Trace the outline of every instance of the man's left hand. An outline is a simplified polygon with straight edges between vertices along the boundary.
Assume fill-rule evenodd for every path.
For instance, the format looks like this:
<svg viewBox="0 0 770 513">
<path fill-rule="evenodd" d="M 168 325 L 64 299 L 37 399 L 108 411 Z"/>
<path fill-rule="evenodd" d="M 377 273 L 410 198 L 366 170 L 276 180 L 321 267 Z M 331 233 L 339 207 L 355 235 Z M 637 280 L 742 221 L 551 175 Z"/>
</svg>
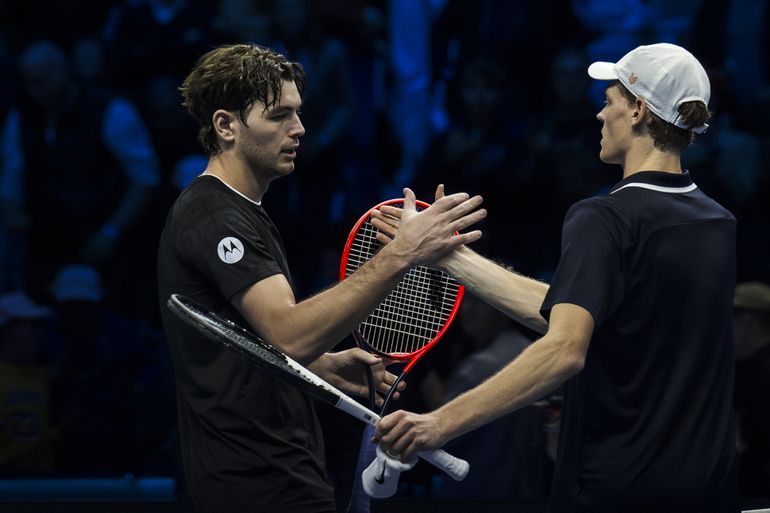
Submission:
<svg viewBox="0 0 770 513">
<path fill-rule="evenodd" d="M 368 366 L 371 370 L 375 388 L 378 393 L 375 394 L 377 406 L 382 406 L 384 399 L 380 394 L 386 395 L 398 377 L 387 371 L 386 367 L 391 361 L 369 353 L 359 348 L 354 348 L 334 353 L 327 353 L 311 364 L 310 368 L 331 384 L 346 393 L 366 397 L 369 392 L 366 370 Z M 402 380 L 392 399 L 398 399 L 399 393 L 407 385 Z"/>
</svg>

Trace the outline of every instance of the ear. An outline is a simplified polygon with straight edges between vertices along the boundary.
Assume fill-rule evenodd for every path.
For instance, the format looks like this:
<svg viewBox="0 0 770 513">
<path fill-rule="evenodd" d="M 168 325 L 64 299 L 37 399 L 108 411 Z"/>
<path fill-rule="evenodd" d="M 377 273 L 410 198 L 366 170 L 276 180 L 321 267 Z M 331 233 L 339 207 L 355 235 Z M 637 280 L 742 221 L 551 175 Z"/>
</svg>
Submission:
<svg viewBox="0 0 770 513">
<path fill-rule="evenodd" d="M 234 141 L 238 123 L 236 115 L 228 110 L 218 109 L 212 114 L 212 125 L 219 138 L 226 142 L 230 142 Z"/>
<path fill-rule="evenodd" d="M 637 97 L 631 109 L 631 114 L 632 116 L 631 123 L 633 127 L 637 127 L 646 126 L 648 118 L 649 118 L 651 111 L 650 111 L 645 99 L 642 97 Z"/>
</svg>

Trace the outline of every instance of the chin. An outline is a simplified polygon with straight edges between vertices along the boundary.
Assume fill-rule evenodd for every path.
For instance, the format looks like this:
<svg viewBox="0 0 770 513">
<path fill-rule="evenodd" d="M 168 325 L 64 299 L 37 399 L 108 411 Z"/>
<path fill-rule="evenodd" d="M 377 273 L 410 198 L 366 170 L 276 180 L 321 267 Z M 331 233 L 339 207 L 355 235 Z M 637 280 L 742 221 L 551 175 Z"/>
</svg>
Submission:
<svg viewBox="0 0 770 513">
<path fill-rule="evenodd" d="M 294 170 L 295 168 L 294 163 L 289 164 L 291 165 L 280 165 L 276 167 L 276 174 L 279 176 L 287 176 L 291 174 Z"/>
</svg>

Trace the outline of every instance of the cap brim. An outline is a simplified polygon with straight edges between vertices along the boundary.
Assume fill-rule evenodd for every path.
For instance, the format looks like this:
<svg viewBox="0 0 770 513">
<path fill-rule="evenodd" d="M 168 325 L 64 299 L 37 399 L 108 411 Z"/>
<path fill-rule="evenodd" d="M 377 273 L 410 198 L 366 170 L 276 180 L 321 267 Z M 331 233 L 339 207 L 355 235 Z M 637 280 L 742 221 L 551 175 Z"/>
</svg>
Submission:
<svg viewBox="0 0 770 513">
<path fill-rule="evenodd" d="M 619 79 L 615 70 L 615 63 L 598 61 L 600 62 L 595 62 L 588 67 L 588 73 L 591 78 L 598 80 L 614 80 Z"/>
</svg>

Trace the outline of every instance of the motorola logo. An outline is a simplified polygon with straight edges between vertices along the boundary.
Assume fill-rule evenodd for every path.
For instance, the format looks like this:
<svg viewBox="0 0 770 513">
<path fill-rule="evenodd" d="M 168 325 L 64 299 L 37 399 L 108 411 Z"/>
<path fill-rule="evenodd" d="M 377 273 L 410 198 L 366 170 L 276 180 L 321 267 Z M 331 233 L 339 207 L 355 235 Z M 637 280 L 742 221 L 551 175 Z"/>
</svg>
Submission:
<svg viewBox="0 0 770 513">
<path fill-rule="evenodd" d="M 227 264 L 232 264 L 241 260 L 244 254 L 244 247 L 240 240 L 234 237 L 226 237 L 220 241 L 217 248 L 217 252 L 220 260 Z"/>
</svg>

